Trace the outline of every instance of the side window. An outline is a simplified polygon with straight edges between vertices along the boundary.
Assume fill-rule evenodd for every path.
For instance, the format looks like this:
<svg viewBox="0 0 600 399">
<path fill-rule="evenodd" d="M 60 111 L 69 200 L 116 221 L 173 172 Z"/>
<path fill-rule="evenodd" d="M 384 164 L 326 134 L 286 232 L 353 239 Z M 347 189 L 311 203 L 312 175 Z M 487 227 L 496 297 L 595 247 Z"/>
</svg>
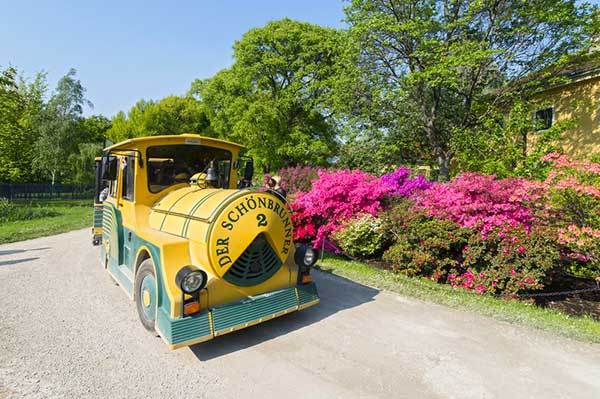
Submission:
<svg viewBox="0 0 600 399">
<path fill-rule="evenodd" d="M 134 186 L 135 166 L 134 157 L 127 156 L 122 159 L 122 174 L 123 178 L 122 191 L 122 198 L 130 201 L 134 201 Z"/>
<path fill-rule="evenodd" d="M 106 183 L 108 183 L 109 191 L 109 196 L 112 198 L 117 198 L 117 189 L 118 183 L 117 185 L 118 179 L 118 172 L 117 174 L 117 178 L 114 180 L 110 180 Z"/>
<path fill-rule="evenodd" d="M 554 118 L 554 107 L 549 107 L 538 110 L 535 114 L 536 130 L 537 131 L 549 129 L 552 126 Z"/>
</svg>

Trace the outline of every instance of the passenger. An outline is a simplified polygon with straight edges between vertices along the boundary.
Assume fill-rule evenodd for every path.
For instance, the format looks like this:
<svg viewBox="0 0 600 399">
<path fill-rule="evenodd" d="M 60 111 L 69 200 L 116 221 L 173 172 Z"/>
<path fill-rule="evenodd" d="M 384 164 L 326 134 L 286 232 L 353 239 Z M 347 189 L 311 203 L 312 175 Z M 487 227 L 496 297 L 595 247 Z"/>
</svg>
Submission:
<svg viewBox="0 0 600 399">
<path fill-rule="evenodd" d="M 281 180 L 280 176 L 276 176 L 273 176 L 269 179 L 268 184 L 269 188 L 279 196 L 285 203 L 285 201 L 287 194 L 286 190 L 283 189 L 280 184 Z"/>
</svg>

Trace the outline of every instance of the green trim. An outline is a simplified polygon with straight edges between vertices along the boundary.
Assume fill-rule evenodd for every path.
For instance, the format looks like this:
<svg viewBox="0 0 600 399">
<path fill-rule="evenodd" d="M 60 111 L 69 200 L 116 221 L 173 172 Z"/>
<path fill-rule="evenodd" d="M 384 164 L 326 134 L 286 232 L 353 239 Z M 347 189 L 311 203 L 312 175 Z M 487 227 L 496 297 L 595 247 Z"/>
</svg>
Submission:
<svg viewBox="0 0 600 399">
<path fill-rule="evenodd" d="M 197 202 L 192 208 L 189 213 L 189 217 L 187 217 L 182 227 L 182 231 L 181 235 L 182 237 L 186 237 L 191 219 L 190 217 L 194 214 L 199 207 L 210 198 L 218 193 L 222 192 L 224 190 L 222 189 L 217 189 L 213 192 L 208 194 Z"/>
<path fill-rule="evenodd" d="M 267 293 L 247 298 L 240 301 L 231 303 L 212 309 L 212 314 L 215 333 L 237 327 L 274 314 L 288 310 L 289 311 L 297 309 L 298 303 L 295 291 L 295 286 L 281 290 Z"/>
<path fill-rule="evenodd" d="M 162 222 L 161 221 L 161 225 L 159 229 L 161 232 L 167 217 L 170 213 L 174 206 L 185 197 L 200 190 L 200 189 L 197 190 L 191 190 L 178 198 L 177 200 L 173 202 L 173 203 L 169 208 L 169 209 L 165 215 Z"/>
<path fill-rule="evenodd" d="M 211 325 L 210 321 L 209 312 L 205 311 L 194 315 L 178 319 L 171 319 L 163 309 L 159 309 L 156 327 L 163 337 L 169 344 L 174 345 L 188 341 L 196 340 L 205 337 L 212 337 Z"/>
<path fill-rule="evenodd" d="M 194 315 L 176 319 L 172 319 L 164 309 L 159 309 L 156 326 L 165 340 L 172 345 L 199 340 L 204 338 L 211 339 L 216 334 L 243 327 L 254 322 L 276 315 L 297 310 L 300 306 L 317 300 L 318 296 L 315 284 L 311 282 L 305 285 L 293 286 L 245 298 L 241 300 L 227 303 L 199 313 Z M 212 331 L 211 328 L 211 317 L 212 319 Z"/>
<path fill-rule="evenodd" d="M 297 286 L 299 305 L 303 305 L 314 301 L 319 299 L 316 284 L 313 282 Z"/>
</svg>

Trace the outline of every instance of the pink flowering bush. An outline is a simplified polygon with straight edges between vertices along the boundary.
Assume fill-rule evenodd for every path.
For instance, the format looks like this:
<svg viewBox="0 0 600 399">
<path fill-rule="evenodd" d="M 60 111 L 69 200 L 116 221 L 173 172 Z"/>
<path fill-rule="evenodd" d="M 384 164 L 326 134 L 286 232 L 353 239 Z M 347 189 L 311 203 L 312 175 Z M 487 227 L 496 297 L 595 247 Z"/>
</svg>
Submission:
<svg viewBox="0 0 600 399">
<path fill-rule="evenodd" d="M 557 153 L 551 153 L 541 158 L 554 166 L 543 183 L 548 191 L 547 203 L 555 209 L 560 217 L 559 221 L 565 226 L 572 224 L 582 227 L 587 226 L 600 229 L 600 164 L 586 161 L 571 160 L 564 155 Z"/>
<path fill-rule="evenodd" d="M 323 170 L 322 168 L 306 166 L 297 166 L 295 167 L 281 168 L 278 173 L 281 178 L 281 186 L 290 194 L 294 194 L 300 192 L 307 192 L 311 190 L 312 186 L 312 181 L 318 178 L 318 172 Z"/>
<path fill-rule="evenodd" d="M 567 271 L 580 277 L 596 277 L 600 275 L 600 164 L 587 161 L 573 160 L 562 154 L 554 152 L 542 157 L 542 160 L 551 164 L 553 168 L 544 182 L 547 192 L 546 205 L 553 209 L 556 216 L 554 223 L 557 229 L 563 260 L 567 266 Z"/>
<path fill-rule="evenodd" d="M 415 210 L 411 201 L 405 200 L 400 202 L 386 212 L 383 216 L 390 227 L 390 232 L 395 242 L 383 255 L 383 259 L 389 263 L 392 270 L 410 276 L 422 276 L 444 283 L 449 272 L 460 266 L 462 259 L 462 249 L 466 244 L 470 236 L 475 232 L 470 229 L 462 228 L 452 220 L 444 220 L 430 217 L 424 211 Z"/>
<path fill-rule="evenodd" d="M 464 173 L 448 183 L 435 185 L 420 193 L 417 199 L 418 207 L 427 211 L 430 216 L 451 220 L 463 227 L 476 227 L 485 234 L 496 227 L 507 225 L 515 227 L 520 225 L 526 229 L 537 219 L 534 210 L 543 194 L 543 187 L 528 184 L 527 179 L 519 178 L 496 179 L 495 175 L 484 175 L 476 173 Z"/>
<path fill-rule="evenodd" d="M 358 170 L 351 171 L 347 170 L 343 170 L 335 172 L 318 171 L 319 178 L 312 182 L 313 186 L 311 191 L 304 193 L 300 193 L 292 205 L 294 212 L 293 219 L 295 227 L 295 239 L 302 241 L 312 241 L 315 246 L 320 247 L 324 239 L 328 238 L 343 225 L 343 222 L 361 213 L 375 215 L 382 209 L 385 197 L 390 192 L 390 188 L 382 183 L 377 177 Z"/>
<path fill-rule="evenodd" d="M 518 228 L 503 226 L 489 231 L 487 235 L 474 234 L 470 238 L 467 245 L 462 252 L 463 262 L 448 278 L 448 282 L 455 287 L 459 287 L 475 291 L 479 293 L 504 294 L 516 294 L 541 289 L 550 282 L 554 272 L 560 264 L 560 256 L 554 231 L 548 227 L 534 226 L 528 231 Z"/>
<path fill-rule="evenodd" d="M 411 179 L 411 170 L 405 167 L 401 166 L 393 172 L 384 175 L 380 178 L 382 183 L 390 187 L 392 195 L 411 198 L 416 194 L 431 187 L 433 183 L 428 182 L 422 174 L 418 175 Z"/>
<path fill-rule="evenodd" d="M 577 276 L 582 277 L 594 278 L 600 276 L 600 230 L 596 230 L 590 227 L 579 227 L 575 225 L 571 225 L 566 228 L 558 228 L 558 243 L 562 246 L 563 254 L 563 260 L 567 263 L 569 272 Z"/>
</svg>

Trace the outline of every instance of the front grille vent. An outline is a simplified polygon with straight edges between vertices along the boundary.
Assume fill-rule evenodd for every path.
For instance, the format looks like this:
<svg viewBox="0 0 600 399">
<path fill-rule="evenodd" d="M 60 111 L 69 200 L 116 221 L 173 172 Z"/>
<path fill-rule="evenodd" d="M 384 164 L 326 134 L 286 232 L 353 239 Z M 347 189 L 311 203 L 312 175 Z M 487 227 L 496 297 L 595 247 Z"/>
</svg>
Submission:
<svg viewBox="0 0 600 399">
<path fill-rule="evenodd" d="M 226 281 L 239 286 L 253 286 L 264 282 L 276 273 L 282 265 L 282 263 L 262 233 L 261 232 L 230 268 L 223 277 Z"/>
</svg>

